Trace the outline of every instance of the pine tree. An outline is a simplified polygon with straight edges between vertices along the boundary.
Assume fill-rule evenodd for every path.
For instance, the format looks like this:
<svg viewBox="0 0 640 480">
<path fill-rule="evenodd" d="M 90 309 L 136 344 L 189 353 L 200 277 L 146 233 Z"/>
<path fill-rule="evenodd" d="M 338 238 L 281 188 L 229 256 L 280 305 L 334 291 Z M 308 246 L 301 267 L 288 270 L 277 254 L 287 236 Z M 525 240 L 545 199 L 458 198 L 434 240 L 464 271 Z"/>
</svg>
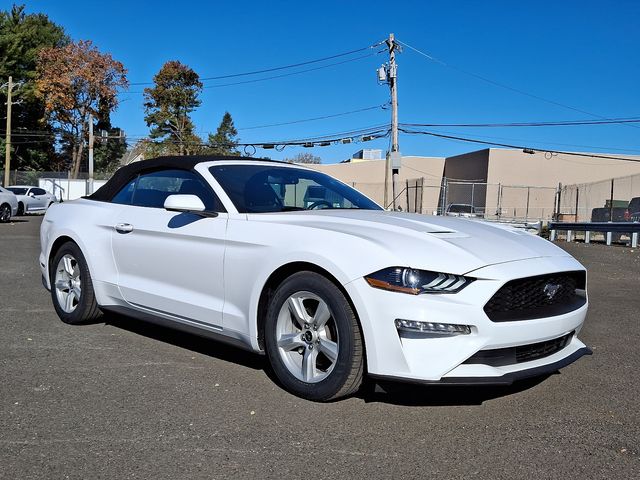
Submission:
<svg viewBox="0 0 640 480">
<path fill-rule="evenodd" d="M 145 121 L 150 128 L 150 137 L 158 142 L 153 144 L 155 154 L 172 154 L 187 155 L 196 153 L 200 147 L 201 141 L 194 132 L 195 128 L 190 115 L 201 103 L 198 97 L 203 87 L 198 75 L 194 70 L 178 61 L 169 61 L 164 64 L 160 70 L 154 77 L 154 86 L 144 90 Z"/>
<path fill-rule="evenodd" d="M 209 134 L 208 142 L 209 144 L 208 153 L 215 155 L 239 155 L 239 151 L 237 149 L 237 145 L 239 140 L 237 137 L 237 129 L 235 128 L 233 120 L 229 112 L 225 112 L 221 122 L 215 134 Z"/>
</svg>

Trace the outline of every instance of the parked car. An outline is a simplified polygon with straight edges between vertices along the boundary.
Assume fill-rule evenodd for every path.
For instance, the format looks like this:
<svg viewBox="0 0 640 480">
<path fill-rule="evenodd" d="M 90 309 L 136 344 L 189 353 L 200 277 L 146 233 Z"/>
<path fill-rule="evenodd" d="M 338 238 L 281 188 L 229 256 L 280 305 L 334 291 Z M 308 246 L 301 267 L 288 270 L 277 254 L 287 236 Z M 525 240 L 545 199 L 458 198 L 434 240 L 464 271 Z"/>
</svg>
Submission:
<svg viewBox="0 0 640 480">
<path fill-rule="evenodd" d="M 479 217 L 474 206 L 469 204 L 450 204 L 446 210 L 446 216 L 453 216 L 469 218 Z"/>
<path fill-rule="evenodd" d="M 11 217 L 16 215 L 18 210 L 18 202 L 17 198 L 14 193 L 4 188 L 0 187 L 0 223 L 6 223 L 10 221 Z"/>
<path fill-rule="evenodd" d="M 628 221 L 624 218 L 627 214 L 627 207 L 613 207 L 612 212 L 609 207 L 600 207 L 592 209 L 591 222 L 609 222 L 611 218 L 613 222 L 621 222 Z M 612 233 L 611 240 L 612 242 L 617 243 L 621 241 L 622 233 Z M 612 218 L 610 213 L 614 213 Z"/>
<path fill-rule="evenodd" d="M 607 207 L 600 207 L 592 209 L 591 220 L 593 222 L 610 222 L 611 209 Z M 625 216 L 627 212 L 627 207 L 614 207 L 612 221 L 615 222 L 620 222 L 625 221 Z"/>
<path fill-rule="evenodd" d="M 13 192 L 16 196 L 18 200 L 18 210 L 17 215 L 22 215 L 28 213 L 39 212 L 43 212 L 50 206 L 58 201 L 54 195 L 41 188 L 33 186 L 16 185 L 7 187 L 7 189 Z"/>
<path fill-rule="evenodd" d="M 281 162 L 231 157 L 179 157 L 145 160 L 121 167 L 105 185 L 88 197 L 51 206 L 41 224 L 39 261 L 45 286 L 50 289 L 53 306 L 62 322 L 76 324 L 96 319 L 105 310 L 194 332 L 265 354 L 279 382 L 292 393 L 318 402 L 350 395 L 360 387 L 364 376 L 427 383 L 462 384 L 476 383 L 511 384 L 514 380 L 553 372 L 591 351 L 577 338 L 588 308 L 585 268 L 567 253 L 544 239 L 502 225 L 387 211 L 354 189 L 321 172 Z"/>
<path fill-rule="evenodd" d="M 624 220 L 634 222 L 640 222 L 640 197 L 635 197 L 631 199 L 631 200 L 624 214 Z"/>
</svg>

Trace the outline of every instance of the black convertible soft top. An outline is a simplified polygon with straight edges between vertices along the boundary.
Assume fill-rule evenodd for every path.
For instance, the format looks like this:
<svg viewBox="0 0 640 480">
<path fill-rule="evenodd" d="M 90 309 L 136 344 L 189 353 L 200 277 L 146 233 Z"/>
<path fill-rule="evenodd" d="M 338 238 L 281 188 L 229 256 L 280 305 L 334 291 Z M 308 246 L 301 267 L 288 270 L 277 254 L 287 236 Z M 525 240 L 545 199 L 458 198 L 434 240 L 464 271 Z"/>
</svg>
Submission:
<svg viewBox="0 0 640 480">
<path fill-rule="evenodd" d="M 277 163 L 283 163 L 274 160 L 237 156 L 219 156 L 195 155 L 193 156 L 165 156 L 131 163 L 118 169 L 108 181 L 91 195 L 84 197 L 92 200 L 103 201 L 109 201 L 130 181 L 138 175 L 142 173 L 146 173 L 158 170 L 170 169 L 191 170 L 198 164 L 203 162 L 228 160 L 257 161 L 269 161 Z"/>
</svg>

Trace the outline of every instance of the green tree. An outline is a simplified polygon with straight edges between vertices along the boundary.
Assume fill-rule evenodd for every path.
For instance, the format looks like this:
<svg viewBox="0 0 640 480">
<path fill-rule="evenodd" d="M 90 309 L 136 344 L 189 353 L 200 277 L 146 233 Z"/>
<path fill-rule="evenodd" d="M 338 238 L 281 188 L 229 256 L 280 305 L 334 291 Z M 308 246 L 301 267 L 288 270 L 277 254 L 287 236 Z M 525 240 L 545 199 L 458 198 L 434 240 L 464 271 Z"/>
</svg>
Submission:
<svg viewBox="0 0 640 480">
<path fill-rule="evenodd" d="M 95 171 L 101 173 L 113 173 L 120 165 L 120 161 L 127 151 L 127 143 L 119 128 L 112 126 L 110 118 L 110 111 L 107 105 L 102 104 L 100 109 L 100 113 L 96 124 L 94 130 L 96 140 L 94 148 L 94 163 Z M 107 138 L 103 138 L 102 132 L 106 133 Z"/>
<path fill-rule="evenodd" d="M 98 103 L 98 114 L 94 121 L 94 169 L 96 173 L 113 173 L 120 165 L 120 161 L 124 156 L 127 150 L 127 146 L 126 139 L 122 136 L 119 128 L 115 127 L 111 124 L 109 105 L 102 101 Z M 71 158 L 72 154 L 72 142 L 63 142 L 61 145 L 61 157 L 66 158 Z M 88 148 L 84 148 L 82 151 L 81 165 L 88 167 Z M 103 136 L 103 131 L 106 136 Z"/>
<path fill-rule="evenodd" d="M 144 93 L 145 120 L 150 130 L 150 136 L 155 142 L 150 145 L 150 155 L 167 154 L 189 155 L 197 152 L 203 142 L 194 132 L 194 125 L 191 119 L 190 115 L 201 103 L 198 97 L 203 87 L 196 72 L 187 66 L 178 61 L 170 61 L 165 63 L 153 79 L 154 87 L 145 88 Z"/>
<path fill-rule="evenodd" d="M 301 152 L 290 158 L 286 158 L 283 160 L 290 163 L 311 164 L 321 164 L 321 158 L 312 154 L 308 152 Z"/>
<path fill-rule="evenodd" d="M 12 76 L 15 83 L 22 82 L 21 86 L 14 91 L 14 100 L 21 102 L 13 105 L 12 118 L 13 144 L 12 167 L 21 170 L 44 170 L 53 169 L 57 161 L 57 155 L 54 149 L 54 136 L 52 128 L 45 120 L 44 102 L 37 96 L 35 83 L 38 52 L 44 48 L 62 47 L 68 44 L 69 40 L 62 27 L 54 23 L 44 14 L 26 14 L 24 5 L 13 5 L 10 10 L 0 12 L 0 83 L 5 83 L 8 76 Z M 6 103 L 6 89 L 0 93 L 0 106 Z M 0 107 L 0 111 L 4 113 L 4 107 Z M 1 142 L 3 151 L 5 143 Z"/>
<path fill-rule="evenodd" d="M 237 130 L 234 125 L 232 117 L 229 112 L 225 112 L 218 128 L 215 134 L 209 134 L 208 141 L 208 153 L 215 155 L 226 155 L 228 156 L 239 155 L 237 148 L 239 140 L 237 137 Z"/>
</svg>

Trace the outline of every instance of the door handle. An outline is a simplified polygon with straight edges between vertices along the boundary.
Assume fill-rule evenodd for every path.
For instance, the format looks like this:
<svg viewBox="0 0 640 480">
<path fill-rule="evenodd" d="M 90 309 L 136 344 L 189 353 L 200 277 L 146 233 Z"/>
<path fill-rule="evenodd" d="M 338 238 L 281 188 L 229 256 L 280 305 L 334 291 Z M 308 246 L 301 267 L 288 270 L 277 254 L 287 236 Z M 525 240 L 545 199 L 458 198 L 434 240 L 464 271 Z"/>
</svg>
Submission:
<svg viewBox="0 0 640 480">
<path fill-rule="evenodd" d="M 120 233 L 129 233 L 133 231 L 133 225 L 126 223 L 119 223 L 115 225 L 115 230 Z"/>
</svg>

